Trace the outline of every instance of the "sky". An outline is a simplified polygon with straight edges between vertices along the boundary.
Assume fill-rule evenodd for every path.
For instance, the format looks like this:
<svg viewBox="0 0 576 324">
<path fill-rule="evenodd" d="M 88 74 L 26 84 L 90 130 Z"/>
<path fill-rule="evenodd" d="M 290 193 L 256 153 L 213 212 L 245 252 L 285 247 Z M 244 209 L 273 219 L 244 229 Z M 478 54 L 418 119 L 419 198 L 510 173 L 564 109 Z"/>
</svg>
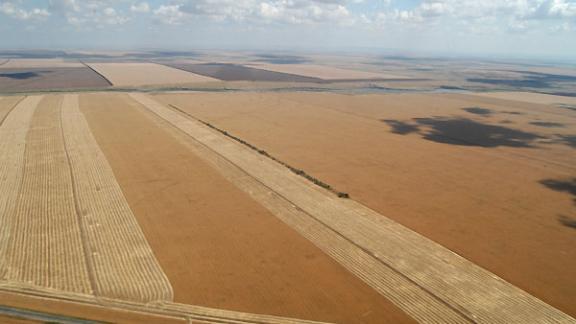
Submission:
<svg viewBox="0 0 576 324">
<path fill-rule="evenodd" d="M 115 0 L 0 0 L 0 47 L 7 49 L 27 48 L 75 49 L 161 49 L 179 50 L 210 49 L 339 51 L 388 51 L 406 54 L 436 53 L 446 55 L 571 58 L 576 57 L 576 0 L 265 0 L 151 0 L 145 1 Z"/>
</svg>

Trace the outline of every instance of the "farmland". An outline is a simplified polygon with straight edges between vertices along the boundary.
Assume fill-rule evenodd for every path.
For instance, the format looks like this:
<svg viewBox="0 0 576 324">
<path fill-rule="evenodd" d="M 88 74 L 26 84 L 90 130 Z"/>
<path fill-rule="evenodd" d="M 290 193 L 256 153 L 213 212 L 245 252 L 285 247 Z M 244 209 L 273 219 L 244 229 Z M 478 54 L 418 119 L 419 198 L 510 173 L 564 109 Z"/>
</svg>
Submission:
<svg viewBox="0 0 576 324">
<path fill-rule="evenodd" d="M 162 85 L 210 82 L 218 80 L 212 78 L 193 74 L 161 65 L 150 63 L 93 63 L 89 66 L 102 75 L 111 82 L 114 86 L 135 86 L 150 85 L 154 84 L 158 85 Z"/>
<path fill-rule="evenodd" d="M 203 53 L 77 52 L 58 57 L 0 59 L 0 286 L 0 322 L 19 322 L 21 318 L 41 322 L 89 320 L 108 322 L 193 323 L 412 323 L 575 322 L 576 268 L 574 199 L 576 110 L 574 97 L 553 94 L 571 92 L 570 75 L 552 67 L 537 67 L 523 73 L 517 66 L 455 62 L 453 71 L 442 75 L 444 60 L 428 65 L 432 72 L 395 58 L 210 53 Z"/>
</svg>

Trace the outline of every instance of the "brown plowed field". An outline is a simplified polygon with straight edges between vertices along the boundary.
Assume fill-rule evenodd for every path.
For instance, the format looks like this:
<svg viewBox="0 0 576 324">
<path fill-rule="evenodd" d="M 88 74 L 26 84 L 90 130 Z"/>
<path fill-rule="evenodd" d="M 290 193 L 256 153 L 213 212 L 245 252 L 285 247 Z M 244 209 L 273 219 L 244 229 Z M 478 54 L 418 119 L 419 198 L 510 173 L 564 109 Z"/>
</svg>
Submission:
<svg viewBox="0 0 576 324">
<path fill-rule="evenodd" d="M 138 220 L 159 262 L 174 288 L 176 302 L 243 311 L 326 321 L 353 323 L 412 322 L 405 314 L 322 252 L 229 182 L 205 162 L 196 156 L 174 136 L 185 136 L 177 133 L 125 95 L 81 95 L 81 107 L 100 146 L 107 158 L 130 206 Z"/>
<path fill-rule="evenodd" d="M 404 79 L 405 77 L 394 75 L 387 75 L 379 73 L 345 69 L 330 66 L 307 64 L 277 64 L 255 63 L 247 66 L 268 71 L 296 75 L 304 77 L 317 78 L 325 80 L 355 80 L 392 79 Z"/>
<path fill-rule="evenodd" d="M 319 82 L 324 80 L 317 78 L 264 70 L 235 64 L 221 64 L 216 63 L 198 64 L 172 63 L 169 66 L 194 73 L 226 81 L 257 81 L 280 82 Z"/>
<path fill-rule="evenodd" d="M 576 268 L 576 237 L 574 233 L 574 183 L 576 154 L 571 139 L 576 129 L 574 112 L 556 107 L 492 99 L 484 100 L 464 95 L 376 95 L 356 96 L 324 94 L 193 94 L 189 95 L 157 95 L 156 100 L 174 104 L 192 114 L 268 152 L 296 168 L 302 169 L 341 191 L 349 192 L 354 199 L 426 236 L 566 312 L 575 316 L 576 282 L 572 279 Z"/>
<path fill-rule="evenodd" d="M 48 68 L 36 68 L 0 69 L 0 91 L 29 91 L 36 90 L 59 89 L 101 88 L 109 86 L 109 83 L 99 75 L 87 67 L 52 67 Z"/>
</svg>

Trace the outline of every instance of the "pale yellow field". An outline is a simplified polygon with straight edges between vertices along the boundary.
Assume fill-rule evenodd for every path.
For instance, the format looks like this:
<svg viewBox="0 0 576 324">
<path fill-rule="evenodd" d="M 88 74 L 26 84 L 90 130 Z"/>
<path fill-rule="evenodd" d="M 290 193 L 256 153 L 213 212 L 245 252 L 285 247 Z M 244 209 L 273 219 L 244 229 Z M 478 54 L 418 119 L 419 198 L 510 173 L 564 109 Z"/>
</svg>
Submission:
<svg viewBox="0 0 576 324">
<path fill-rule="evenodd" d="M 292 74 L 329 80 L 341 80 L 364 79 L 397 79 L 406 78 L 401 76 L 375 73 L 370 72 L 344 69 L 334 67 L 309 64 L 250 64 L 249 66 L 270 71 Z"/>
<path fill-rule="evenodd" d="M 0 69 L 16 69 L 39 68 L 53 68 L 76 67 L 80 67 L 84 66 L 80 62 L 66 61 L 62 59 L 11 59 L 4 64 L 0 65 Z"/>
<path fill-rule="evenodd" d="M 195 74 L 172 68 L 162 65 L 151 63 L 91 63 L 89 66 L 104 76 L 115 86 L 133 86 L 156 85 L 184 84 L 189 83 L 199 83 L 220 81 L 216 79 Z"/>
</svg>

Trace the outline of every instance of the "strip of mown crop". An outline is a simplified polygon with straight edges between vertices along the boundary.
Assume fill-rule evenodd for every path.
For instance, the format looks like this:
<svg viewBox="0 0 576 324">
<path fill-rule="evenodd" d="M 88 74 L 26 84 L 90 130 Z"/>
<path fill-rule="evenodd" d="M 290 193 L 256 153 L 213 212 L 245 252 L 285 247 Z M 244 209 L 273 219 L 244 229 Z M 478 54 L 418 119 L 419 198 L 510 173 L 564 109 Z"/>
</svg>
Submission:
<svg viewBox="0 0 576 324">
<path fill-rule="evenodd" d="M 233 135 L 228 132 L 217 127 L 209 123 L 198 118 L 178 107 L 172 104 L 169 104 L 170 107 L 182 113 L 207 126 L 210 128 L 215 130 L 229 138 L 230 138 L 246 146 L 264 156 L 271 159 L 287 168 L 294 173 L 298 175 L 303 177 L 314 184 L 327 190 L 335 194 L 340 198 L 350 198 L 348 193 L 339 191 L 335 189 L 330 185 L 314 177 L 302 170 L 294 167 L 279 159 L 265 151 L 242 139 L 238 137 Z"/>
</svg>

